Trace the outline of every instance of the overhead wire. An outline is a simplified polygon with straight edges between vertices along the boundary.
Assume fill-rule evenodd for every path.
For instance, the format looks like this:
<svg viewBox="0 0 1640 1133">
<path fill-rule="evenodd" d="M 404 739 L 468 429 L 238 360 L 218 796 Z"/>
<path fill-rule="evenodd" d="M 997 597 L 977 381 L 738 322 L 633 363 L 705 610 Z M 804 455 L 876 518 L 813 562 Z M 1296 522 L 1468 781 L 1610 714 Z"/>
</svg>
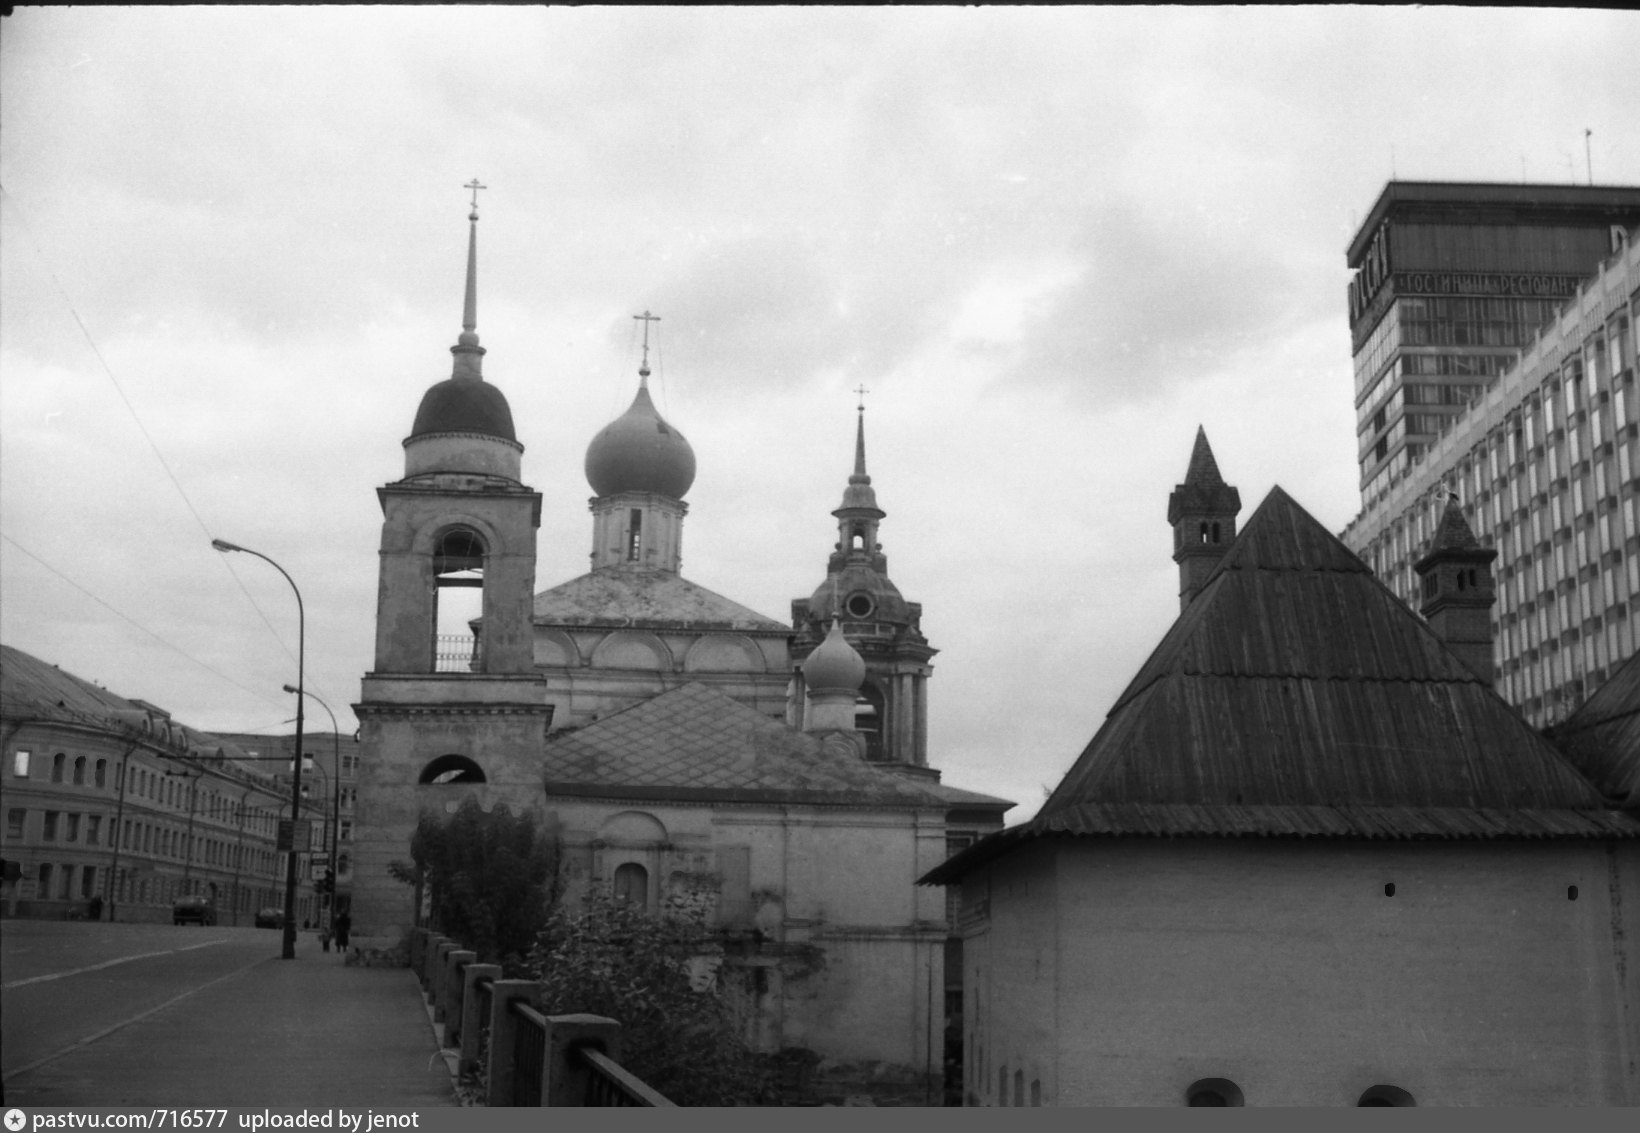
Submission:
<svg viewBox="0 0 1640 1133">
<path fill-rule="evenodd" d="M 79 329 L 94 356 L 179 496 L 208 542 L 215 537 L 200 515 L 109 364 L 71 299 L 54 272 L 29 223 L 25 212 L 0 182 L 0 198 L 9 204 L 33 247 L 39 262 Z M 274 638 L 292 661 L 298 660 L 247 588 L 226 555 L 217 555 L 244 596 Z"/>
</svg>

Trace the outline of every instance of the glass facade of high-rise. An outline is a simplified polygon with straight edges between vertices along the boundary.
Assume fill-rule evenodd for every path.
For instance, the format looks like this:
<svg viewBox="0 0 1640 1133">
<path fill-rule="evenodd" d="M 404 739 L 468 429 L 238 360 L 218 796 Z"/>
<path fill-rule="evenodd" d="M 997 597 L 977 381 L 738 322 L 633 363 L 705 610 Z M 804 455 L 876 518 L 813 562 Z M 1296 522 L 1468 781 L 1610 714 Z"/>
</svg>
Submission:
<svg viewBox="0 0 1640 1133">
<path fill-rule="evenodd" d="M 1631 226 L 1615 235 L 1616 247 L 1519 353 L 1496 377 L 1464 369 L 1492 365 L 1451 353 L 1432 354 L 1411 340 L 1424 334 L 1453 341 L 1488 331 L 1489 319 L 1459 319 L 1457 330 L 1436 329 L 1439 313 L 1476 312 L 1475 301 L 1433 308 L 1401 298 L 1398 420 L 1417 416 L 1430 390 L 1453 384 L 1476 391 L 1438 422 L 1405 424 L 1398 475 L 1364 480 L 1363 510 L 1342 537 L 1398 596 L 1416 609 L 1418 593 L 1413 565 L 1428 549 L 1449 496 L 1456 494 L 1479 541 L 1496 547 L 1497 600 L 1492 611 L 1496 689 L 1539 728 L 1563 719 L 1640 645 L 1640 392 L 1635 362 L 1640 350 L 1640 227 Z M 1430 329 L 1407 332 L 1418 321 Z"/>
<path fill-rule="evenodd" d="M 1491 386 L 1613 248 L 1616 236 L 1640 223 L 1640 188 L 1391 182 L 1349 247 L 1348 261 L 1355 274 L 1349 289 L 1358 432 L 1357 451 L 1364 505 L 1369 507 L 1407 476 L 1448 423 Z"/>
</svg>

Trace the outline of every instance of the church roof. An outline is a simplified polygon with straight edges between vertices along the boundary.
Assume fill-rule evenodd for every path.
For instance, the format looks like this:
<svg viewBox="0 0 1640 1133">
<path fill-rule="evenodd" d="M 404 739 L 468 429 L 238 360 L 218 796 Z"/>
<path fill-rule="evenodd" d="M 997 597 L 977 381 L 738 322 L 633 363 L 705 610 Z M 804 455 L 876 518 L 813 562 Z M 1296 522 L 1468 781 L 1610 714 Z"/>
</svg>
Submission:
<svg viewBox="0 0 1640 1133">
<path fill-rule="evenodd" d="M 687 802 L 753 802 L 944 809 L 941 795 L 865 763 L 854 746 L 841 736 L 801 733 L 704 685 L 688 683 L 583 728 L 551 734 L 544 750 L 543 776 L 547 795 Z"/>
<path fill-rule="evenodd" d="M 533 601 L 533 621 L 553 625 L 662 629 L 723 630 L 790 635 L 790 628 L 668 571 L 620 568 L 597 570 L 536 594 Z"/>
<path fill-rule="evenodd" d="M 1566 757 L 1595 783 L 1596 787 L 1608 798 L 1630 808 L 1640 807 L 1640 653 L 1634 654 L 1570 717 L 1549 732 Z"/>
<path fill-rule="evenodd" d="M 1267 496 L 1193 602 L 1183 611 L 1034 820 L 970 848 L 924 880 L 949 880 L 1022 839 L 1052 834 L 1442 838 L 1640 836 L 1640 824 L 1610 812 L 1597 791 L 1460 660 L 1344 546 L 1278 487 Z"/>
</svg>

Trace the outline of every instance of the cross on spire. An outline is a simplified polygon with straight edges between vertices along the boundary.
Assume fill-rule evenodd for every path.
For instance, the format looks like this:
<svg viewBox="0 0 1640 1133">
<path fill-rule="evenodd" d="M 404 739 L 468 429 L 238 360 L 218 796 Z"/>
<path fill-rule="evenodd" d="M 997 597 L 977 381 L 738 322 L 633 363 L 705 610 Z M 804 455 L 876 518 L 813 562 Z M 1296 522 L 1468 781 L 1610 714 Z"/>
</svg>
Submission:
<svg viewBox="0 0 1640 1133">
<path fill-rule="evenodd" d="M 643 358 L 640 370 L 641 377 L 647 377 L 650 372 L 648 364 L 649 338 L 649 323 L 660 321 L 660 317 L 652 315 L 647 308 L 643 314 L 631 316 L 636 320 L 643 322 L 644 337 L 643 342 Z"/>
<path fill-rule="evenodd" d="M 863 401 L 864 395 L 871 392 L 862 384 L 851 391 L 856 393 L 858 397 L 857 409 L 863 412 Z"/>
<path fill-rule="evenodd" d="M 486 189 L 488 187 L 480 183 L 476 177 L 471 181 L 467 183 L 462 187 L 472 190 L 472 197 L 470 219 L 475 221 L 478 219 L 477 212 L 477 194 L 479 190 Z"/>
</svg>

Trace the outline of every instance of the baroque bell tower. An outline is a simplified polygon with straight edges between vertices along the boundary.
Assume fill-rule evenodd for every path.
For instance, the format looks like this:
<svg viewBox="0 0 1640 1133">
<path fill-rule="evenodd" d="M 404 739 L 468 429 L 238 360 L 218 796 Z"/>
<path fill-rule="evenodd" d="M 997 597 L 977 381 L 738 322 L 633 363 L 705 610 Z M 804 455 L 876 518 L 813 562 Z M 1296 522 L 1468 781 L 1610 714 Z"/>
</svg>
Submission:
<svg viewBox="0 0 1640 1133">
<path fill-rule="evenodd" d="M 791 701 L 793 726 L 807 727 L 808 688 L 801 664 L 822 645 L 834 621 L 865 665 L 865 675 L 856 699 L 856 729 L 865 740 L 867 760 L 903 768 L 927 768 L 927 685 L 935 652 L 920 630 L 921 604 L 906 601 L 888 575 L 886 556 L 878 539 L 879 523 L 887 514 L 879 508 L 866 466 L 863 393 L 861 388 L 853 472 L 849 477 L 840 507 L 832 512 L 838 523 L 838 539 L 827 565 L 827 577 L 809 598 L 792 601 L 793 657 L 798 666 Z"/>
<path fill-rule="evenodd" d="M 545 680 L 533 666 L 531 613 L 541 496 L 521 482 L 521 455 L 507 399 L 480 373 L 484 351 L 476 332 L 476 247 L 478 182 L 473 180 L 463 328 L 452 351 L 452 375 L 426 390 L 404 444 L 405 476 L 378 489 L 382 523 L 374 665 L 363 679 L 358 714 L 361 749 L 353 892 L 355 933 L 363 943 L 395 943 L 414 922 L 411 892 L 389 874 L 390 863 L 408 859 L 410 836 L 422 814 L 448 811 L 473 792 L 487 805 L 493 794 L 535 790 L 540 754 L 550 719 Z"/>
</svg>

